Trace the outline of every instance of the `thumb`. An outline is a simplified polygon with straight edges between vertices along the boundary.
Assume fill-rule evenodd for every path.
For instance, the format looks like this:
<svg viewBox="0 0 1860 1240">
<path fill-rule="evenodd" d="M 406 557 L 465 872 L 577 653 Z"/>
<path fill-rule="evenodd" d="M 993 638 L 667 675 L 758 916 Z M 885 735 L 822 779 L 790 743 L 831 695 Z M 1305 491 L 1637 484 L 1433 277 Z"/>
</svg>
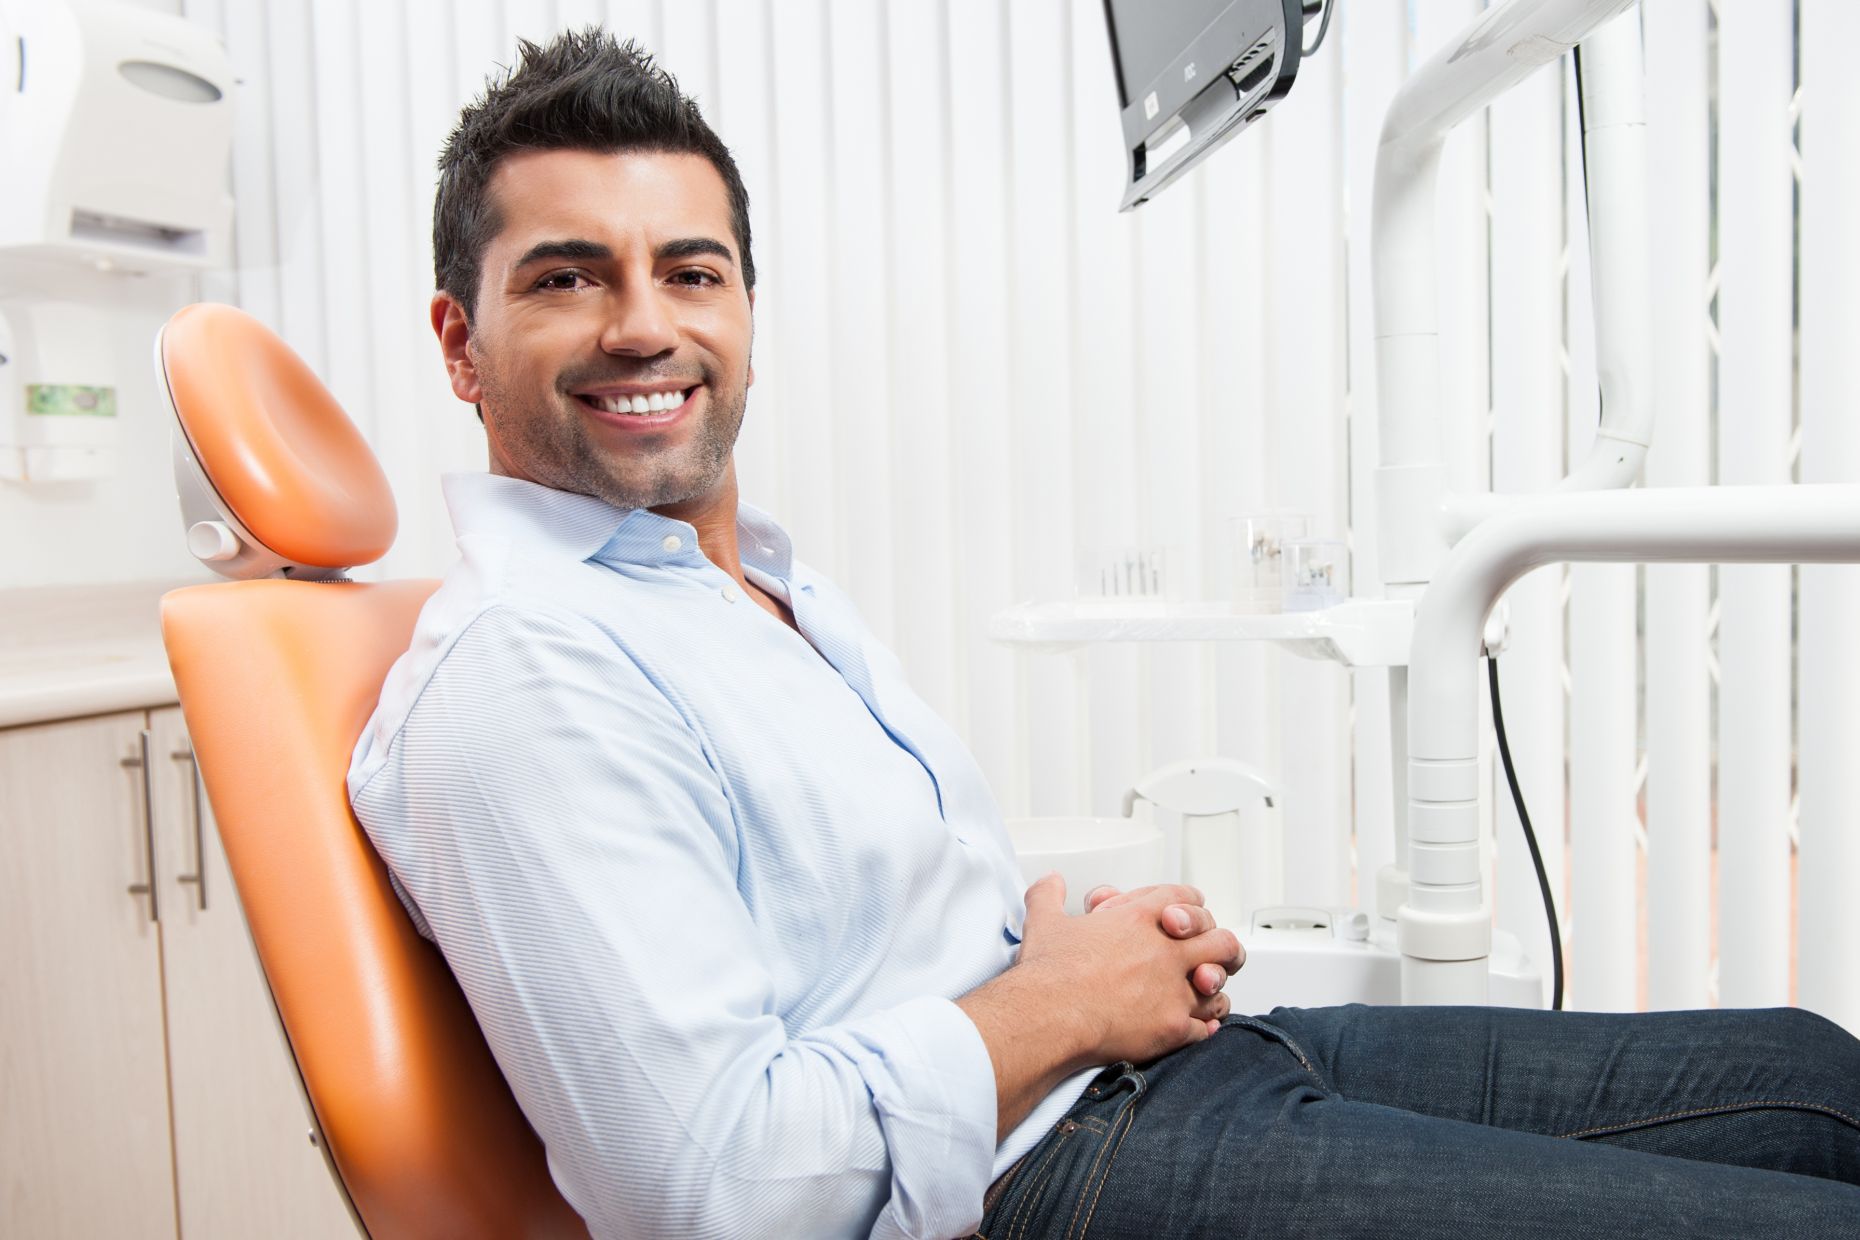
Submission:
<svg viewBox="0 0 1860 1240">
<path fill-rule="evenodd" d="M 1026 919 L 1028 923 L 1042 922 L 1065 916 L 1066 885 L 1062 875 L 1055 871 L 1048 873 L 1027 888 L 1025 895 Z"/>
</svg>

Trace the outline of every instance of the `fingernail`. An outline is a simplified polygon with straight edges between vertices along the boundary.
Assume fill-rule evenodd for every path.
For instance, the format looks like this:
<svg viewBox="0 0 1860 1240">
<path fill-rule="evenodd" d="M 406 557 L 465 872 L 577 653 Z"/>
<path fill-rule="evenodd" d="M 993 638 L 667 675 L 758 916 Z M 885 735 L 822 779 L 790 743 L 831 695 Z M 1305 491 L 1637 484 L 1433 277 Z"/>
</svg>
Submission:
<svg viewBox="0 0 1860 1240">
<path fill-rule="evenodd" d="M 1173 907 L 1170 911 L 1170 923 L 1173 929 L 1180 933 L 1186 933 L 1190 928 L 1191 922 L 1189 916 L 1185 910 Z"/>
</svg>

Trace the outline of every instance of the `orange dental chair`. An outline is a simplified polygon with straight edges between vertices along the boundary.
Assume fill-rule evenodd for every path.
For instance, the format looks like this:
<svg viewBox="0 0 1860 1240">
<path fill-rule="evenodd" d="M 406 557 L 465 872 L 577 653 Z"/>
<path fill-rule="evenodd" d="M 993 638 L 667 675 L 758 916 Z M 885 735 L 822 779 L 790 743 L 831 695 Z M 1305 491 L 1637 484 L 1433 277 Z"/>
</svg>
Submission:
<svg viewBox="0 0 1860 1240">
<path fill-rule="evenodd" d="M 157 368 L 177 421 L 175 465 L 191 551 L 233 582 L 180 588 L 162 601 L 162 631 L 187 725 L 265 976 L 311 1108 L 317 1138 L 361 1228 L 372 1237 L 587 1237 L 587 1230 L 551 1180 L 540 1141 L 524 1119 L 439 951 L 416 932 L 347 801 L 348 761 L 392 661 L 408 646 L 417 614 L 437 583 L 425 580 L 356 585 L 341 570 L 380 558 L 394 539 L 397 515 L 387 481 L 368 446 L 309 367 L 261 323 L 229 305 L 198 304 L 176 313 L 157 338 Z"/>
</svg>

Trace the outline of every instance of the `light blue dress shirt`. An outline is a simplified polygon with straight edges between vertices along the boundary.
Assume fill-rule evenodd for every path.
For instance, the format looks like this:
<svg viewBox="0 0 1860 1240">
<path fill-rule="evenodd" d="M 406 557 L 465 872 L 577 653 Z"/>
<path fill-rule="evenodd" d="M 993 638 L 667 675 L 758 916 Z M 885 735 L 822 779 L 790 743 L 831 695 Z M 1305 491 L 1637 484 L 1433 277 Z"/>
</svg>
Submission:
<svg viewBox="0 0 1860 1240">
<path fill-rule="evenodd" d="M 444 480 L 461 557 L 425 610 L 356 749 L 348 779 L 352 803 L 416 920 L 447 956 L 527 1117 L 543 1138 L 556 1182 L 597 1236 L 955 1236 L 978 1225 L 985 1186 L 1057 1121 L 1093 1074 L 1066 1081 L 997 1150 L 993 1067 L 978 1031 L 953 1001 L 1013 962 L 1024 914 L 1021 881 L 986 781 L 955 733 L 907 687 L 899 662 L 872 637 L 840 591 L 793 559 L 786 534 L 745 504 L 737 526 L 745 575 L 790 606 L 805 638 L 762 610 L 703 555 L 690 524 L 503 477 L 464 473 Z"/>
</svg>

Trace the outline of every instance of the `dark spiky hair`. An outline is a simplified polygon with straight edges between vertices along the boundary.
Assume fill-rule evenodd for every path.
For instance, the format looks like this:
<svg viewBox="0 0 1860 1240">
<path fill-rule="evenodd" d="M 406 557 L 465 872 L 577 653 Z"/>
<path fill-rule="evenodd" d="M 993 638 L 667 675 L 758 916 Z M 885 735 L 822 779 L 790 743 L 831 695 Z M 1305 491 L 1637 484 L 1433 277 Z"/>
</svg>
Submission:
<svg viewBox="0 0 1860 1240">
<path fill-rule="evenodd" d="M 729 195 L 732 225 L 746 289 L 755 287 L 747 192 L 731 154 L 669 73 L 631 39 L 623 42 L 598 27 L 562 33 L 544 45 L 520 39 L 517 68 L 488 83 L 484 95 L 464 109 L 441 154 L 432 225 L 436 286 L 457 299 L 469 319 L 474 313 L 484 251 L 503 225 L 487 187 L 500 159 L 516 151 L 568 149 L 609 153 L 642 151 L 700 154 L 716 168 Z"/>
</svg>

